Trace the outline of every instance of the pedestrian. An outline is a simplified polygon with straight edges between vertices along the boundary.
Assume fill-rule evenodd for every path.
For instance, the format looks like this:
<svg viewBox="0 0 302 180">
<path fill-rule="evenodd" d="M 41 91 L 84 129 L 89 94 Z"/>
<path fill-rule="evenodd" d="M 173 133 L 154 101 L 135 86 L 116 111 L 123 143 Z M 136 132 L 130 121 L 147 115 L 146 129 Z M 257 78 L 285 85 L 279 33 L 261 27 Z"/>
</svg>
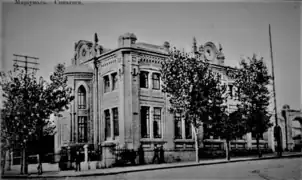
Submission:
<svg viewBox="0 0 302 180">
<path fill-rule="evenodd" d="M 154 165 L 155 161 L 156 159 L 158 164 L 160 160 L 159 155 L 159 150 L 157 146 L 157 144 L 155 144 L 154 147 L 154 154 L 152 162 Z"/>
<path fill-rule="evenodd" d="M 81 171 L 81 159 L 80 152 L 79 149 L 76 153 L 76 160 L 75 158 L 76 164 L 76 171 Z"/>
<path fill-rule="evenodd" d="M 164 154 L 164 150 L 163 145 L 161 145 L 160 150 L 160 163 L 165 163 Z"/>
<path fill-rule="evenodd" d="M 138 149 L 139 160 L 139 164 L 141 165 L 145 164 L 144 157 L 144 152 L 142 144 L 141 143 Z"/>
</svg>

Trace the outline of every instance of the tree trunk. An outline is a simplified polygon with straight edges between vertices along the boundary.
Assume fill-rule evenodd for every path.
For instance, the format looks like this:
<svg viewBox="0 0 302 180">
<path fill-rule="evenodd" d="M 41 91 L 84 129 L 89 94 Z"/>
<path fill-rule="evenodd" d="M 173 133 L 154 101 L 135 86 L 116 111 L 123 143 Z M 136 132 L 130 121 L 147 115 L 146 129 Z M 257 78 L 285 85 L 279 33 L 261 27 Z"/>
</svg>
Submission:
<svg viewBox="0 0 302 180">
<path fill-rule="evenodd" d="M 1 174 L 3 175 L 5 171 L 6 158 L 7 152 L 8 151 L 2 151 L 1 154 L 2 158 L 1 156 Z"/>
<path fill-rule="evenodd" d="M 230 144 L 229 140 L 226 140 L 226 158 L 229 162 L 230 160 Z"/>
<path fill-rule="evenodd" d="M 24 164 L 25 160 L 25 156 L 24 158 L 25 154 L 25 150 L 23 147 L 22 149 L 20 163 L 20 174 L 23 174 L 24 173 L 23 169 L 24 171 L 24 166 L 25 162 Z"/>
<path fill-rule="evenodd" d="M 194 129 L 194 133 L 195 147 L 196 161 L 198 164 L 199 160 L 199 147 L 198 136 L 198 132 L 197 128 L 192 128 Z"/>
<path fill-rule="evenodd" d="M 256 139 L 257 149 L 259 159 L 260 158 L 262 157 L 261 150 L 259 146 L 259 138 L 257 135 Z"/>
<path fill-rule="evenodd" d="M 42 160 L 44 152 L 43 149 L 44 151 L 43 147 L 40 147 L 38 153 L 39 151 L 38 159 L 39 157 L 38 161 L 38 165 L 37 170 L 38 168 L 38 174 L 42 174 L 43 173 L 42 162 L 44 160 Z M 39 132 L 39 136 L 40 144 L 43 144 L 43 126 L 41 126 Z"/>
<path fill-rule="evenodd" d="M 42 174 L 43 173 L 42 162 L 42 153 L 39 153 L 38 158 L 38 165 L 37 170 L 38 168 L 38 174 Z"/>
<path fill-rule="evenodd" d="M 28 170 L 27 157 L 26 149 L 27 148 L 23 147 L 22 152 L 22 159 L 21 170 L 21 174 L 28 174 Z"/>
<path fill-rule="evenodd" d="M 12 149 L 9 149 L 8 152 L 8 159 L 9 157 L 8 161 L 8 165 L 7 170 L 10 171 L 11 169 L 12 160 L 13 160 L 11 156 L 12 152 Z"/>
</svg>

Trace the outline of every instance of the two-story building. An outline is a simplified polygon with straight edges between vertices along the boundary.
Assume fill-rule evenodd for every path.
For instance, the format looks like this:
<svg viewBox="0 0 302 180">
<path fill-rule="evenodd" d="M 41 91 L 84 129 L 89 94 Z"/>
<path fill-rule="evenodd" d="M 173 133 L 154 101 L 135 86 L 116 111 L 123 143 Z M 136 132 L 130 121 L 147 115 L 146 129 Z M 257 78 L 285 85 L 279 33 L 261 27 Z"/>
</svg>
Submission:
<svg viewBox="0 0 302 180">
<path fill-rule="evenodd" d="M 68 85 L 73 88 L 75 99 L 71 104 L 69 110 L 63 113 L 57 122 L 58 133 L 56 135 L 55 146 L 57 152 L 63 145 L 78 144 L 83 145 L 92 143 L 95 147 L 116 144 L 130 148 L 136 149 L 142 144 L 145 149 L 152 149 L 156 143 L 163 145 L 165 149 L 178 150 L 183 153 L 176 155 L 189 159 L 195 159 L 194 142 L 191 125 L 186 123 L 178 114 L 172 114 L 168 112 L 169 103 L 167 99 L 167 95 L 161 91 L 161 86 L 162 82 L 160 76 L 161 62 L 167 58 L 170 47 L 169 42 L 164 42 L 161 46 L 141 42 L 137 42 L 137 37 L 131 33 L 126 33 L 117 39 L 118 48 L 110 50 L 98 44 L 97 36 L 94 42 L 81 40 L 75 44 L 75 51 L 71 66 L 67 67 L 66 74 L 68 77 Z M 221 74 L 223 83 L 227 84 L 231 95 L 228 104 L 230 110 L 236 109 L 236 98 L 234 94 L 235 90 L 232 85 L 233 80 L 228 76 L 228 72 L 234 68 L 226 66 L 224 62 L 225 58 L 223 54 L 221 44 L 217 47 L 213 42 L 208 42 L 198 47 L 194 38 L 192 49 L 192 54 L 207 59 L 210 63 L 214 71 Z M 251 148 L 255 147 L 255 141 L 250 133 L 232 144 L 232 148 Z M 224 143 L 218 137 L 204 137 L 204 145 L 209 146 L 216 144 L 220 145 Z M 266 133 L 261 143 L 265 146 L 272 146 L 272 133 Z"/>
</svg>

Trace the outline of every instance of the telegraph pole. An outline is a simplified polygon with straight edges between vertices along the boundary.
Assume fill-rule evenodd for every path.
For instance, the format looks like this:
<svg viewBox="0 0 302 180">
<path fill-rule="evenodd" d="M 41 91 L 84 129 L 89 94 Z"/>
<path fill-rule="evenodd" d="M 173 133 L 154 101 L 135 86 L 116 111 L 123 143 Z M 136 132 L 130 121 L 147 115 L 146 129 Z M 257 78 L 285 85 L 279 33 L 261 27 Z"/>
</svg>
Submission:
<svg viewBox="0 0 302 180">
<path fill-rule="evenodd" d="M 278 124 L 277 106 L 276 97 L 275 80 L 274 68 L 273 53 L 272 48 L 271 31 L 271 27 L 269 23 L 269 35 L 270 47 L 270 51 L 272 67 L 272 71 L 273 87 L 274 101 L 275 119 L 274 136 L 274 137 L 277 142 L 277 153 L 280 158 L 282 155 L 282 133 L 281 128 Z"/>
<path fill-rule="evenodd" d="M 14 63 L 15 61 L 14 66 L 15 69 L 21 68 L 25 68 L 24 69 L 27 76 L 28 72 L 29 69 L 34 71 L 34 72 L 38 70 L 39 70 L 36 66 L 38 65 L 37 60 L 40 58 L 35 57 L 20 55 L 16 54 L 12 54 L 15 56 Z M 24 60 L 19 60 L 18 58 L 22 58 Z M 23 65 L 20 65 L 21 64 Z"/>
<path fill-rule="evenodd" d="M 272 72 L 273 86 L 274 102 L 275 118 L 276 125 L 278 125 L 277 107 L 276 96 L 275 82 L 274 67 L 273 55 L 272 48 L 271 32 L 271 27 L 269 23 L 269 32 L 270 48 L 271 61 L 272 65 Z"/>
</svg>

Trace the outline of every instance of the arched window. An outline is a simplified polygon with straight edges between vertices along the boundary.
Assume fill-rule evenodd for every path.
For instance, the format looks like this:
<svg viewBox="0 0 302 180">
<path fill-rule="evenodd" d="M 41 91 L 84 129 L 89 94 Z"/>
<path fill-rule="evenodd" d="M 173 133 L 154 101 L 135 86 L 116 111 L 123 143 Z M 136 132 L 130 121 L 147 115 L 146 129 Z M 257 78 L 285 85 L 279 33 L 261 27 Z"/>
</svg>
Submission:
<svg viewBox="0 0 302 180">
<path fill-rule="evenodd" d="M 81 85 L 78 89 L 78 109 L 85 109 L 86 107 L 86 91 L 83 85 Z"/>
</svg>

